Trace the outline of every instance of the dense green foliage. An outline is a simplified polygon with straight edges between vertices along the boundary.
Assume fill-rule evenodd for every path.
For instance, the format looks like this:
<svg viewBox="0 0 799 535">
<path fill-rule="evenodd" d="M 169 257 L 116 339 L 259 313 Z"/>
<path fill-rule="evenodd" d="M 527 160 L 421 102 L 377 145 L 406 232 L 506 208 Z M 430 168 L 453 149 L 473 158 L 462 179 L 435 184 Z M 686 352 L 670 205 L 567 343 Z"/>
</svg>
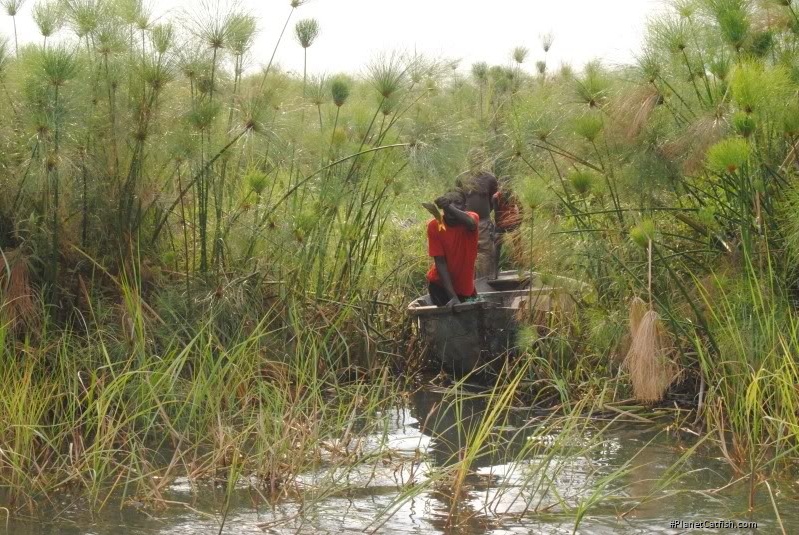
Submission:
<svg viewBox="0 0 799 535">
<path fill-rule="evenodd" d="M 454 64 L 398 55 L 378 58 L 361 77 L 293 77 L 270 63 L 259 73 L 251 68 L 256 20 L 211 2 L 178 23 L 155 23 L 136 0 L 69 0 L 39 3 L 33 11 L 43 42 L 18 48 L 0 40 L 0 178 L 7 193 L 0 201 L 0 241 L 4 262 L 2 383 L 14 386 L 0 394 L 0 412 L 10 424 L 0 435 L 1 480 L 33 497 L 58 485 L 43 475 L 50 468 L 97 492 L 109 480 L 136 477 L 127 468 L 143 458 L 154 430 L 167 435 L 177 449 L 217 436 L 208 467 L 230 461 L 223 452 L 288 435 L 281 448 L 255 456 L 262 476 L 276 485 L 301 469 L 283 458 L 294 444 L 315 444 L 358 410 L 373 411 L 388 402 L 386 372 L 410 359 L 402 305 L 424 286 L 424 211 L 418 204 L 451 186 L 473 147 L 482 148 L 494 173 L 509 176 L 526 218 L 507 249 L 514 265 L 583 280 L 592 288 L 578 312 L 554 311 L 546 319 L 558 328 L 543 338 L 532 328 L 519 340 L 525 355 L 519 372 L 535 378 L 534 399 L 567 406 L 594 396 L 600 405 L 630 397 L 632 390 L 620 364 L 631 344 L 627 326 L 629 300 L 640 295 L 662 318 L 668 346 L 659 348 L 680 371 L 679 399 L 697 409 L 697 423 L 717 432 L 722 451 L 737 469 L 754 472 L 793 462 L 797 439 L 799 322 L 794 306 L 799 245 L 796 176 L 799 171 L 799 7 L 791 1 L 687 0 L 653 23 L 636 65 L 613 70 L 593 62 L 577 73 L 566 67 L 552 73 L 545 59 L 553 38 L 546 36 L 539 50 L 513 49 L 506 67 L 476 63 L 465 77 Z M 320 24 L 307 18 L 293 32 L 309 55 Z M 319 393 L 326 388 L 340 389 L 341 405 L 326 406 Z M 381 378 L 365 399 L 357 380 Z M 496 394 L 507 405 L 521 388 L 518 377 L 509 380 L 514 395 Z M 287 4 L 287 28 L 301 2 Z M 264 429 L 273 418 L 292 429 Z"/>
</svg>

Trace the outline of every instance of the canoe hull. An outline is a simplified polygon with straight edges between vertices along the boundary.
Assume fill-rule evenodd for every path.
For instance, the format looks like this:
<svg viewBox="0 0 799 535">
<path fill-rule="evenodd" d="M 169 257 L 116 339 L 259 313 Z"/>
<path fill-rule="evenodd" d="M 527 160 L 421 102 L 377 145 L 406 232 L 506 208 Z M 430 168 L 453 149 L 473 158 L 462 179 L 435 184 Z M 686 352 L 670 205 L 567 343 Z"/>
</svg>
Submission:
<svg viewBox="0 0 799 535">
<path fill-rule="evenodd" d="M 481 309 L 477 308 L 457 313 L 425 316 L 419 316 L 418 324 L 420 337 L 425 344 L 428 355 L 431 359 L 440 361 L 442 367 L 451 373 L 458 375 L 463 375 L 475 368 L 484 356 L 483 351 L 484 342 L 481 335 L 484 315 Z"/>
<path fill-rule="evenodd" d="M 519 307 L 531 300 L 544 296 L 552 289 L 541 286 L 535 287 L 536 279 L 528 274 L 520 274 L 516 272 L 503 272 L 499 281 L 490 283 L 483 281 L 478 282 L 479 301 L 460 304 L 450 309 L 432 306 L 427 295 L 419 298 L 408 305 L 408 312 L 416 321 L 419 337 L 426 348 L 427 355 L 431 360 L 439 362 L 444 370 L 457 376 L 464 375 L 482 364 L 493 362 L 502 363 L 502 358 L 516 353 L 519 324 L 516 318 Z"/>
</svg>

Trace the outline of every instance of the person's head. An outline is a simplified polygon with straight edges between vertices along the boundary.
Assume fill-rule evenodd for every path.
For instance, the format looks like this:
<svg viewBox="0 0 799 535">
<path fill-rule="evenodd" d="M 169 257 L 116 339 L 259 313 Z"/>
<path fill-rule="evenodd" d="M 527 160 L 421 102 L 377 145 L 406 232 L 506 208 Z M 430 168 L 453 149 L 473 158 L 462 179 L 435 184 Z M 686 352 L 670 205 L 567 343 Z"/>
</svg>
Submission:
<svg viewBox="0 0 799 535">
<path fill-rule="evenodd" d="M 466 202 L 466 198 L 464 192 L 460 189 L 454 189 L 449 191 L 438 198 L 435 201 L 438 206 L 442 208 L 447 205 L 451 205 L 460 210 L 464 209 Z"/>
<path fill-rule="evenodd" d="M 459 189 L 455 189 L 448 192 L 441 196 L 435 201 L 438 206 L 442 208 L 447 205 L 451 205 L 459 210 L 465 210 L 466 200 L 465 195 L 463 191 Z M 445 220 L 448 224 L 452 224 L 452 222 L 445 212 Z"/>
</svg>

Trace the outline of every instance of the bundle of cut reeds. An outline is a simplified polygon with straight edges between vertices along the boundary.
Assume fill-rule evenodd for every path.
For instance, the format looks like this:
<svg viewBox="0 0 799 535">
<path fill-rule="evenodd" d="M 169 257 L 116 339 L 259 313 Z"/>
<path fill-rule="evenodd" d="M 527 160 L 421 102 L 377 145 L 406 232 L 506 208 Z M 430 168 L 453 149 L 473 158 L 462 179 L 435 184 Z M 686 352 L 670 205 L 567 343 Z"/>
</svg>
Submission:
<svg viewBox="0 0 799 535">
<path fill-rule="evenodd" d="M 631 342 L 628 352 L 621 366 L 628 371 L 636 399 L 643 402 L 656 402 L 662 400 L 669 387 L 678 376 L 680 370 L 672 358 L 673 344 L 660 316 L 653 308 L 652 295 L 652 241 L 650 237 L 647 244 L 648 254 L 648 281 L 649 303 L 636 296 L 631 302 L 629 319 Z"/>
<path fill-rule="evenodd" d="M 658 313 L 648 307 L 642 299 L 635 297 L 630 306 L 631 345 L 622 366 L 628 371 L 636 399 L 645 402 L 654 402 L 662 400 L 669 387 L 678 375 L 678 369 L 672 359 L 673 348 L 668 334 Z"/>
</svg>

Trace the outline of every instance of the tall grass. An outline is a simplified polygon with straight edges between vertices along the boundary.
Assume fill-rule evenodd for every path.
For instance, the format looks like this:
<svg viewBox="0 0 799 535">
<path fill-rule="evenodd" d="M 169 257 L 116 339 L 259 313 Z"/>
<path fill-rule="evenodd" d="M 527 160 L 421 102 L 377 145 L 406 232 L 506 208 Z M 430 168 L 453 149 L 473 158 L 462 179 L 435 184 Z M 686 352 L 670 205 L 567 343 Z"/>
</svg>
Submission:
<svg viewBox="0 0 799 535">
<path fill-rule="evenodd" d="M 124 303 L 117 331 L 98 325 L 97 309 L 85 320 L 93 332 L 90 336 L 65 333 L 46 351 L 23 346 L 21 354 L 9 342 L 10 331 L 3 329 L 3 379 L 10 382 L 1 399 L 6 422 L 0 466 L 3 487 L 11 488 L 16 506 L 24 506 L 67 485 L 90 495 L 92 508 L 100 508 L 118 492 L 157 500 L 163 485 L 153 476 L 172 478 L 185 475 L 197 480 L 225 478 L 233 482 L 246 475 L 257 475 L 273 498 L 294 492 L 292 478 L 316 463 L 324 443 L 356 420 L 366 419 L 394 403 L 393 388 L 386 373 L 373 376 L 367 389 L 363 383 L 340 383 L 335 369 L 323 364 L 330 356 L 314 331 L 297 332 L 296 339 L 282 349 L 268 343 L 277 333 L 272 320 L 266 318 L 221 348 L 219 338 L 210 325 L 215 315 L 185 343 L 174 343 L 154 353 L 149 321 L 138 288 L 123 281 Z M 153 460 L 166 453 L 164 465 Z M 84 355 L 80 360 L 73 357 L 77 351 Z"/>
<path fill-rule="evenodd" d="M 479 459 L 495 446 L 496 432 L 520 400 L 555 408 L 535 436 L 557 436 L 554 450 L 531 444 L 526 450 L 557 470 L 558 454 L 586 434 L 581 452 L 601 443 L 585 416 L 609 411 L 629 417 L 628 398 L 658 399 L 696 409 L 695 425 L 758 489 L 760 475 L 796 461 L 795 287 L 797 134 L 796 12 L 792 5 L 701 0 L 653 21 L 637 65 L 612 69 L 594 61 L 579 71 L 547 67 L 552 36 L 542 38 L 543 54 L 521 46 L 512 53 L 512 66 L 477 64 L 463 77 L 454 63 L 395 54 L 376 59 L 359 78 L 338 73 L 329 80 L 292 76 L 273 63 L 285 32 L 303 1 L 288 2 L 285 23 L 263 71 L 251 75 L 257 21 L 237 4 L 209 1 L 173 20 L 156 21 L 141 2 L 75 1 L 34 5 L 42 42 L 14 48 L 0 38 L 0 110 L 12 119 L 0 125 L 0 163 L 12 194 L 0 201 L 0 247 L 4 260 L 1 337 L 4 429 L 0 434 L 0 478 L 24 504 L 68 484 L 84 490 L 99 508 L 117 491 L 158 496 L 163 486 L 146 474 L 218 477 L 231 489 L 244 474 L 257 474 L 273 497 L 292 495 L 295 476 L 313 466 L 341 429 L 351 430 L 397 401 L 400 385 L 387 370 L 409 368 L 415 341 L 402 313 L 405 302 L 423 288 L 425 264 L 420 200 L 451 187 L 473 145 L 486 148 L 494 173 L 510 175 L 526 219 L 507 242 L 515 265 L 537 270 L 547 285 L 563 274 L 587 283 L 580 306 L 527 311 L 516 368 L 509 365 L 485 400 L 490 409 L 469 435 L 458 461 L 428 482 L 456 502 Z M 642 294 L 658 320 L 647 323 L 659 344 L 645 346 L 681 364 L 680 384 L 660 381 L 653 396 L 636 392 L 623 355 L 647 353 L 627 333 L 627 303 Z M 593 505 L 611 496 L 611 480 L 601 480 L 577 501 L 560 496 L 556 504 L 580 520 Z M 305 53 L 319 34 L 316 20 L 299 20 L 296 35 Z M 552 487 L 544 470 L 527 479 L 536 492 Z M 334 452 L 342 463 L 353 461 L 346 448 Z M 147 460 L 167 451 L 164 466 Z M 13 275 L 18 259 L 26 277 Z"/>
<path fill-rule="evenodd" d="M 764 29 L 753 22 L 767 14 L 791 18 L 791 6 L 770 7 L 738 2 L 700 2 L 691 10 L 687 4 L 651 22 L 646 49 L 636 66 L 614 72 L 597 63 L 588 64 L 581 74 L 552 77 L 526 89 L 528 97 L 505 97 L 498 130 L 515 141 L 514 154 L 505 153 L 521 197 L 535 197 L 540 183 L 560 202 L 536 210 L 535 221 L 550 221 L 550 245 L 565 236 L 573 254 L 561 256 L 516 248 L 517 260 L 523 265 L 539 256 L 538 269 L 573 273 L 594 285 L 598 299 L 582 318 L 599 324 L 597 334 L 609 327 L 607 318 L 619 318 L 625 303 L 635 295 L 647 295 L 671 336 L 668 350 L 686 368 L 680 389 L 698 409 L 707 432 L 719 432 L 748 453 L 747 469 L 792 456 L 795 433 L 782 423 L 776 428 L 747 420 L 747 415 L 758 414 L 782 422 L 786 416 L 774 416 L 769 392 L 792 380 L 791 335 L 776 338 L 776 332 L 789 333 L 796 313 L 792 310 L 793 270 L 784 253 L 792 247 L 789 233 L 795 156 L 791 101 L 798 93 L 787 50 L 795 41 L 795 34 L 775 22 Z M 647 260 L 635 246 L 644 221 L 660 229 Z M 617 329 L 613 343 L 617 355 L 637 346 L 635 337 L 625 340 Z M 571 90 L 577 103 L 563 106 L 550 95 Z M 745 354 L 747 372 L 722 371 L 731 361 L 742 367 Z M 779 367 L 770 362 L 774 354 L 786 355 Z M 720 284 L 710 283 L 721 271 L 724 275 Z M 709 395 L 717 405 L 707 405 Z"/>
<path fill-rule="evenodd" d="M 307 130 L 300 82 L 269 65 L 263 75 L 249 76 L 245 66 L 257 28 L 253 16 L 220 3 L 208 3 L 185 24 L 153 23 L 143 6 L 70 1 L 55 19 L 55 7 L 41 3 L 34 12 L 45 42 L 21 47 L 18 59 L 3 53 L 1 66 L 7 99 L 1 108 L 25 111 L 19 124 L 2 131 L 4 146 L 22 147 L 31 156 L 8 162 L 18 195 L 3 203 L 2 374 L 16 386 L 3 391 L 2 481 L 20 504 L 30 504 L 68 484 L 87 494 L 98 509 L 118 492 L 158 497 L 163 487 L 148 476 L 180 473 L 195 478 L 226 472 L 229 486 L 246 474 L 259 474 L 274 497 L 292 494 L 291 479 L 318 461 L 323 442 L 336 430 L 386 407 L 396 399 L 387 371 L 399 348 L 397 305 L 405 301 L 408 267 L 384 262 L 382 240 L 407 241 L 411 234 L 389 232 L 389 204 L 407 174 L 406 146 L 397 127 L 411 106 L 393 111 L 380 133 L 369 127 L 359 136 L 345 100 L 375 110 L 371 88 L 359 81 L 356 96 L 343 77 L 315 103 L 321 131 Z M 55 45 L 48 42 L 63 15 L 70 31 Z M 405 60 L 396 57 L 386 69 L 400 69 Z M 279 109 L 296 107 L 301 111 L 284 116 Z M 393 91 L 403 89 L 404 80 L 393 79 Z M 168 458 L 163 465 L 153 460 L 166 450 Z M 321 121 L 335 107 L 337 120 Z"/>
</svg>

